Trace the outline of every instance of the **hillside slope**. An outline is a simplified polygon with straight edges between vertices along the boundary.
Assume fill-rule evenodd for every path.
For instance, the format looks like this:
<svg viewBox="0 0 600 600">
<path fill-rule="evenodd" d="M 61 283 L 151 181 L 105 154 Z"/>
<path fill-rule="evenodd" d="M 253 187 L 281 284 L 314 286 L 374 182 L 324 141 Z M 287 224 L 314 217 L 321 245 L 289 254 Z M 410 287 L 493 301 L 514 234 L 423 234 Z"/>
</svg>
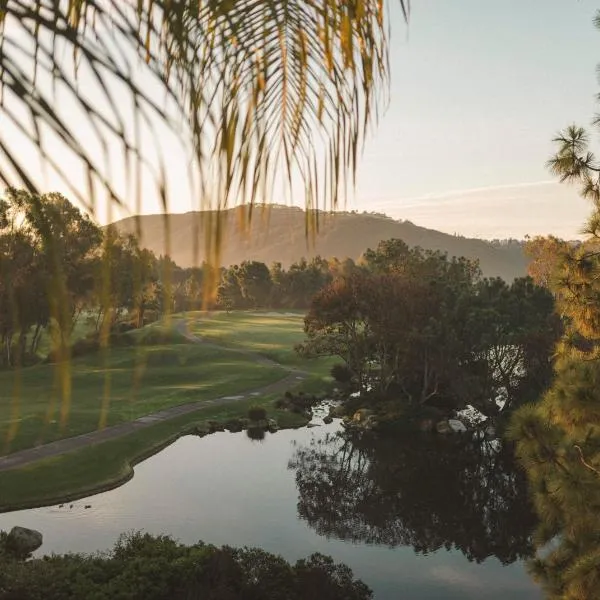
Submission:
<svg viewBox="0 0 600 600">
<path fill-rule="evenodd" d="M 479 260 L 485 276 L 499 276 L 509 281 L 525 274 L 527 261 L 519 244 L 495 244 L 482 240 L 459 237 L 424 228 L 407 221 L 396 221 L 383 215 L 368 213 L 319 213 L 319 230 L 312 241 L 305 236 L 307 215 L 301 208 L 275 206 L 267 210 L 256 209 L 249 227 L 244 227 L 242 220 L 246 209 L 232 209 L 225 212 L 222 219 L 223 244 L 220 263 L 226 266 L 248 260 L 257 260 L 269 264 L 278 261 L 286 267 L 303 257 L 309 258 L 316 256 L 357 259 L 369 247 L 373 248 L 383 239 L 402 238 L 408 245 L 444 251 L 451 256 L 463 256 Z M 206 240 L 204 224 L 216 214 L 209 212 L 194 212 L 185 214 L 147 215 L 123 219 L 115 224 L 121 232 L 135 233 L 139 224 L 142 245 L 154 251 L 157 255 L 166 254 L 166 232 L 168 227 L 170 242 L 169 256 L 182 267 L 200 264 L 206 256 Z"/>
</svg>

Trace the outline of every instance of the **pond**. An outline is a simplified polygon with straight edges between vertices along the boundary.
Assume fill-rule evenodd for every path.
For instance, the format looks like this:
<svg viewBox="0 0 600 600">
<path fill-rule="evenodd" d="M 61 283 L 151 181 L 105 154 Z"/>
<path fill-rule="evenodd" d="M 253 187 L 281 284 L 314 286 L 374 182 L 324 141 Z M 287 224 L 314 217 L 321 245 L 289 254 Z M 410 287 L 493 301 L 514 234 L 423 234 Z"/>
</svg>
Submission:
<svg viewBox="0 0 600 600">
<path fill-rule="evenodd" d="M 263 441 L 250 440 L 246 433 L 218 433 L 202 438 L 186 436 L 136 467 L 134 478 L 119 488 L 69 504 L 0 514 L 0 529 L 9 529 L 16 524 L 42 531 L 45 543 L 38 553 L 91 552 L 110 548 L 121 532 L 135 530 L 171 535 L 189 544 L 201 540 L 219 545 L 256 546 L 293 560 L 319 551 L 349 565 L 374 591 L 376 600 L 468 600 L 534 600 L 543 597 L 526 572 L 523 559 L 528 553 L 533 523 L 519 473 L 511 469 L 511 461 L 492 444 L 476 451 L 452 440 L 388 442 L 374 443 L 346 437 L 336 419 L 333 424 L 267 434 Z"/>
</svg>

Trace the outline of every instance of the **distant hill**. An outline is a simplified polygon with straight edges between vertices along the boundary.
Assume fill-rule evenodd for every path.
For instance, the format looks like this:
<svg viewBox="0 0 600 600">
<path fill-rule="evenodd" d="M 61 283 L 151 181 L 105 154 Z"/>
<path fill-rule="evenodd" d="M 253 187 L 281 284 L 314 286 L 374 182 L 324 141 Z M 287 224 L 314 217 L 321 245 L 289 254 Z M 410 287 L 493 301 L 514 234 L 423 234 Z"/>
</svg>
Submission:
<svg viewBox="0 0 600 600">
<path fill-rule="evenodd" d="M 525 274 L 527 262 L 520 242 L 514 240 L 493 242 L 450 235 L 418 226 L 408 221 L 398 221 L 381 214 L 352 212 L 318 213 L 319 229 L 313 240 L 306 238 L 307 213 L 298 207 L 274 206 L 267 210 L 256 208 L 249 226 L 244 226 L 243 219 L 248 209 L 238 208 L 225 211 L 222 216 L 222 233 L 224 241 L 219 263 L 226 266 L 248 260 L 255 260 L 270 264 L 278 260 L 286 267 L 303 257 L 309 258 L 316 256 L 358 259 L 367 248 L 375 248 L 379 241 L 399 237 L 409 245 L 447 252 L 451 256 L 462 256 L 478 260 L 485 276 L 501 276 L 508 281 Z M 170 256 L 179 266 L 186 267 L 200 264 L 206 256 L 205 224 L 217 217 L 214 212 L 205 211 L 165 215 L 148 215 L 127 218 L 115 223 L 121 232 L 136 233 L 139 224 L 141 244 L 159 255 L 166 254 L 166 224 L 170 234 Z"/>
</svg>

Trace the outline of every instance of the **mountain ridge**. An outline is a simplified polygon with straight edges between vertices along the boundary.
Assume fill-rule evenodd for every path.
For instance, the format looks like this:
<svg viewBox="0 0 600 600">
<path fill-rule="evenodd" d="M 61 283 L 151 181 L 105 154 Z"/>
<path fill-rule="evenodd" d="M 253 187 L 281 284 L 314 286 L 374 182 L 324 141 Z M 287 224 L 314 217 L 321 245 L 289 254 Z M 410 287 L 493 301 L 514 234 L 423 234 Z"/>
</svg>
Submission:
<svg viewBox="0 0 600 600">
<path fill-rule="evenodd" d="M 220 224 L 219 231 L 223 242 L 217 262 L 223 266 L 238 264 L 245 260 L 255 260 L 270 264 L 280 261 L 285 268 L 302 258 L 310 259 L 315 256 L 358 259 L 367 248 L 375 248 L 380 241 L 393 238 L 403 239 L 408 245 L 447 252 L 449 256 L 464 256 L 471 259 L 478 259 L 483 273 L 487 277 L 499 276 L 508 281 L 526 274 L 528 260 L 523 251 L 523 243 L 511 240 L 503 243 L 452 235 L 416 225 L 409 221 L 396 220 L 380 213 L 306 211 L 297 207 L 274 205 L 267 208 L 255 207 L 252 215 L 247 207 L 238 207 L 222 211 L 219 216 L 215 211 L 207 211 L 131 216 L 112 224 L 123 233 L 140 233 L 140 244 L 158 255 L 168 254 L 179 266 L 188 267 L 201 264 L 209 255 L 208 250 L 215 247 L 217 218 Z M 311 225 L 318 222 L 318 230 L 311 233 Z M 204 234 L 212 231 L 212 241 Z M 167 231 L 169 240 L 169 250 L 167 253 Z"/>
</svg>

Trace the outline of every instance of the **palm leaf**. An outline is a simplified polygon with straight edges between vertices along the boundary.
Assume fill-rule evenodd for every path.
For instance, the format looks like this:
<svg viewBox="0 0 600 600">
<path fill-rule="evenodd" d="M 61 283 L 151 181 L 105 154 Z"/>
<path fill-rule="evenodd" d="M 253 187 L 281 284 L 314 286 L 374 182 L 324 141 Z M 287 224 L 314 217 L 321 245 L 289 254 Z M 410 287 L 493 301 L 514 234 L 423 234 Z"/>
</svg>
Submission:
<svg viewBox="0 0 600 600">
<path fill-rule="evenodd" d="M 199 182 L 198 193 L 207 207 L 222 209 L 231 203 L 269 201 L 274 185 L 280 181 L 291 191 L 298 176 L 304 188 L 307 206 L 335 206 L 354 180 L 358 153 L 366 132 L 379 111 L 388 79 L 388 5 L 379 0 L 89 0 L 0 0 L 0 83 L 2 94 L 0 117 L 31 142 L 43 163 L 55 170 L 83 206 L 94 212 L 98 190 L 102 188 L 112 203 L 140 211 L 142 170 L 151 165 L 150 150 L 142 145 L 141 131 L 159 120 L 178 130 L 192 151 L 191 169 Z M 40 192 L 41 182 L 31 167 L 30 154 L 12 147 L 3 129 L 0 133 L 0 179 L 8 186 Z M 78 190 L 46 139 L 59 140 L 65 152 L 76 158 L 87 174 L 87 191 Z M 117 141 L 132 183 L 126 194 L 117 192 L 106 165 Z M 87 118 L 87 138 L 75 128 L 56 105 L 65 98 Z M 156 184 L 167 212 L 166 162 L 162 157 L 156 173 Z M 78 88 L 78 74 L 83 72 L 101 93 L 92 99 Z M 408 18 L 409 0 L 399 0 L 404 16 Z M 133 107 L 133 123 L 128 122 L 126 105 Z M 156 85 L 165 92 L 163 100 L 156 100 Z"/>
</svg>

